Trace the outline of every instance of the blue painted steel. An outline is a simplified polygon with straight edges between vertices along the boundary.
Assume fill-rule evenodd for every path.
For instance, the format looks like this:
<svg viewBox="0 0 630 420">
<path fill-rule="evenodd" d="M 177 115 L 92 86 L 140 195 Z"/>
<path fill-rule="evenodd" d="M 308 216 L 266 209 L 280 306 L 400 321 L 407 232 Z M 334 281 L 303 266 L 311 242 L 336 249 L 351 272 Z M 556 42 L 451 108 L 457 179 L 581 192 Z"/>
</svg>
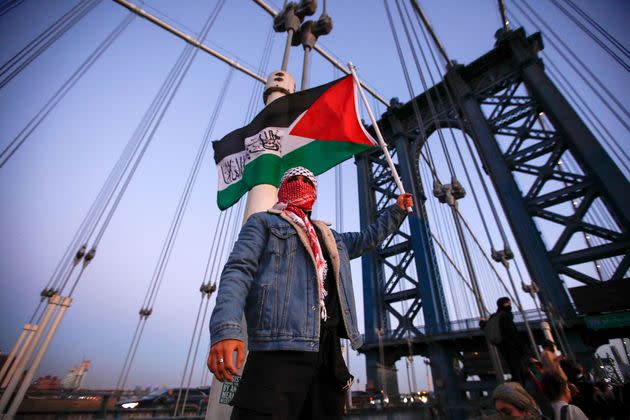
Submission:
<svg viewBox="0 0 630 420">
<path fill-rule="evenodd" d="M 419 157 L 418 152 L 412 154 L 411 145 L 408 139 L 398 134 L 396 141 L 396 148 L 400 170 L 400 176 L 405 190 L 413 195 L 415 203 L 412 215 L 408 216 L 409 223 L 412 240 L 411 244 L 414 254 L 417 278 L 419 279 L 418 292 L 421 299 L 425 325 L 426 334 L 439 334 L 447 331 L 450 324 L 447 307 L 429 227 L 425 205 L 426 198 L 416 169 Z"/>
</svg>

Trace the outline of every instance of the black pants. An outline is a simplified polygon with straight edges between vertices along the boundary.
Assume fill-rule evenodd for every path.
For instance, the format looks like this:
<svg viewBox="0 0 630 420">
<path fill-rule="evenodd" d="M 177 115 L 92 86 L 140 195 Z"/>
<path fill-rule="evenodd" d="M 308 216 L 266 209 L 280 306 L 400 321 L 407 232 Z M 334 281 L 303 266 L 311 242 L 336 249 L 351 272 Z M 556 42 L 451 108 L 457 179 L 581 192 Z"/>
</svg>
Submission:
<svg viewBox="0 0 630 420">
<path fill-rule="evenodd" d="M 517 350 L 511 347 L 507 346 L 498 346 L 499 351 L 501 355 L 505 360 L 509 370 L 512 377 L 512 382 L 517 382 L 524 386 L 526 379 L 526 375 L 524 363 L 522 354 Z"/>
<path fill-rule="evenodd" d="M 252 419 L 342 419 L 346 392 L 340 388 L 332 373 L 320 368 L 318 353 L 279 351 L 272 352 L 250 352 L 238 389 L 232 402 L 234 407 L 231 420 Z"/>
</svg>

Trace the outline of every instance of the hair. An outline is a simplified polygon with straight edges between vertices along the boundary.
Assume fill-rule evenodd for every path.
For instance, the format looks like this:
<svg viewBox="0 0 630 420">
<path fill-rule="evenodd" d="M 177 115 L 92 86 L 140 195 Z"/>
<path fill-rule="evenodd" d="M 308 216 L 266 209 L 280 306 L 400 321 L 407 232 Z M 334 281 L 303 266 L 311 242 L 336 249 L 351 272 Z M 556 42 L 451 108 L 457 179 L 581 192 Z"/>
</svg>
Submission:
<svg viewBox="0 0 630 420">
<path fill-rule="evenodd" d="M 526 391 L 520 383 L 514 382 L 505 382 L 505 383 L 498 385 L 494 390 L 492 395 L 493 401 L 500 400 L 513 405 L 515 407 L 520 410 L 528 413 L 534 415 L 539 413 L 539 408 L 532 396 Z"/>
<path fill-rule="evenodd" d="M 510 302 L 510 298 L 508 297 L 500 297 L 497 301 L 497 307 L 500 308 L 505 304 Z"/>
<path fill-rule="evenodd" d="M 554 342 L 548 339 L 545 339 L 542 344 L 543 349 L 553 351 L 551 352 L 555 351 L 556 347 Z"/>
<path fill-rule="evenodd" d="M 552 402 L 560 399 L 564 393 L 569 383 L 558 374 L 553 372 L 543 374 L 541 382 L 545 396 Z"/>
</svg>

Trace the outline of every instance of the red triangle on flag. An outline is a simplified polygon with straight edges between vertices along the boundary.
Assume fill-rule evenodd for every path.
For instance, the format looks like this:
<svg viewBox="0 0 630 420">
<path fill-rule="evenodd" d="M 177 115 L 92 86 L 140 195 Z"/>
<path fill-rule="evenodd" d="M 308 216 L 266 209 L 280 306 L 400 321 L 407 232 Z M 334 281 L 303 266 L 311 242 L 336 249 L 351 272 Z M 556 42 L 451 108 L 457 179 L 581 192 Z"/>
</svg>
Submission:
<svg viewBox="0 0 630 420">
<path fill-rule="evenodd" d="M 354 81 L 352 76 L 348 76 L 331 87 L 316 100 L 302 116 L 291 130 L 290 135 L 303 137 L 323 141 L 340 141 L 371 145 L 377 145 L 372 137 L 366 132 L 358 118 L 355 97 Z"/>
</svg>

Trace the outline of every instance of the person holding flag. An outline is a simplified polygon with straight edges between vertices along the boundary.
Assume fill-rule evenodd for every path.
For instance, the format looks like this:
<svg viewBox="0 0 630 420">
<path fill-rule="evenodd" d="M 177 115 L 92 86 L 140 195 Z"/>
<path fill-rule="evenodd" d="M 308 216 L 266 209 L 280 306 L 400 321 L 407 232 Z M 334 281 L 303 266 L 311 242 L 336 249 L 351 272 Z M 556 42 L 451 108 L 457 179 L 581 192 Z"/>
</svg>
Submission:
<svg viewBox="0 0 630 420">
<path fill-rule="evenodd" d="M 301 166 L 287 170 L 281 179 L 276 206 L 267 211 L 253 214 L 244 225 L 221 275 L 216 303 L 210 321 L 211 345 L 208 367 L 219 381 L 231 381 L 245 359 L 244 332 L 241 328 L 243 313 L 246 319 L 249 355 L 233 401 L 232 419 L 251 418 L 342 418 L 346 391 L 351 386 L 353 378 L 348 371 L 341 354 L 340 338 L 347 338 L 355 350 L 363 344 L 358 329 L 349 261 L 375 248 L 399 227 L 413 204 L 411 194 L 401 194 L 394 205 L 387 208 L 376 221 L 361 232 L 337 233 L 325 223 L 311 219 L 311 212 L 317 197 L 317 180 L 311 171 Z M 236 352 L 236 367 L 233 361 Z"/>
</svg>

